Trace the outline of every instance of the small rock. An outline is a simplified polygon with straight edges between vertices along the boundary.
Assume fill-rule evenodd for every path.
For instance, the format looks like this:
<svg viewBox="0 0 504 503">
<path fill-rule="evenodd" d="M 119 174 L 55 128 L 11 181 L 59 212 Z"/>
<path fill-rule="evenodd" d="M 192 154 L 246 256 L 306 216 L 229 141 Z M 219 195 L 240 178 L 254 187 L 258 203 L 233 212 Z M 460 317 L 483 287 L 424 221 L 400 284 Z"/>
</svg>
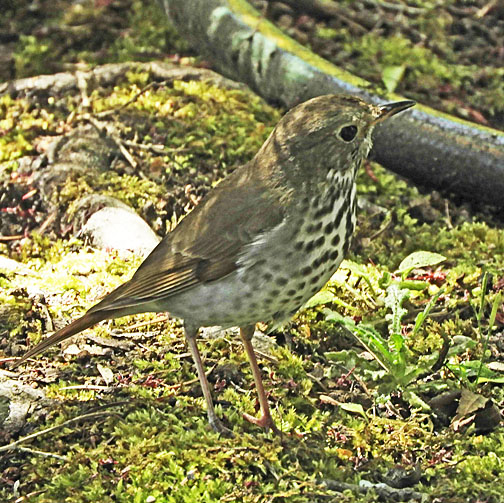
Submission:
<svg viewBox="0 0 504 503">
<path fill-rule="evenodd" d="M 89 219 L 81 231 L 82 234 L 89 237 L 94 246 L 106 249 L 127 250 L 145 256 L 151 252 L 158 243 L 159 239 L 146 222 L 133 211 L 129 209 L 113 207 L 106 207 L 94 213 Z"/>
<path fill-rule="evenodd" d="M 14 380 L 5 380 L 0 382 L 0 429 L 11 434 L 18 432 L 25 426 L 27 415 L 32 416 L 35 409 L 39 407 L 46 401 L 45 394 L 39 389 L 35 389 L 31 387 Z"/>
</svg>

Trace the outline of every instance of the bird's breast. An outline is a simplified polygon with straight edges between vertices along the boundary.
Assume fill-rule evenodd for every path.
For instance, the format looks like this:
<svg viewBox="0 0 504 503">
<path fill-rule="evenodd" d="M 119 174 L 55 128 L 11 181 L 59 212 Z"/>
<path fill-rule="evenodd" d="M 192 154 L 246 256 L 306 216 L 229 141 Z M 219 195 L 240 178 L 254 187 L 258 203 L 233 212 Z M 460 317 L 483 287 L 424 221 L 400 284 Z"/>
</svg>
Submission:
<svg viewBox="0 0 504 503">
<path fill-rule="evenodd" d="M 323 287 L 340 264 L 348 248 L 355 224 L 355 183 L 348 183 L 331 190 L 326 190 L 317 198 L 301 193 L 297 206 L 289 208 L 283 221 L 273 228 L 257 236 L 241 253 L 236 270 L 221 279 L 194 287 L 176 298 L 169 299 L 170 305 L 166 305 L 166 310 L 182 318 L 189 318 L 197 325 L 245 326 L 259 321 L 281 323 L 291 317 L 303 304 Z"/>
</svg>

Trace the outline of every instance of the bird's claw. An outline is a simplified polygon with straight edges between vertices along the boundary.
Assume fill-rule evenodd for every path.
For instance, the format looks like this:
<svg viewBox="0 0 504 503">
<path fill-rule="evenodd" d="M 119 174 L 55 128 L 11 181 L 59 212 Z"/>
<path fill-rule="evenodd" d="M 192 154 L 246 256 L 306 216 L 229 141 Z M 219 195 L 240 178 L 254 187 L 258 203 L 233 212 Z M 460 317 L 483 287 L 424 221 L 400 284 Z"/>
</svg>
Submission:
<svg viewBox="0 0 504 503">
<path fill-rule="evenodd" d="M 217 417 L 211 417 L 213 418 L 209 418 L 209 423 L 213 430 L 223 436 L 229 438 L 233 438 L 234 436 L 233 432 L 225 426 L 223 424 L 219 418 Z"/>
<path fill-rule="evenodd" d="M 270 414 L 262 414 L 260 418 L 255 417 L 246 413 L 242 413 L 242 417 L 249 422 L 267 430 L 271 430 L 275 434 L 281 436 L 283 433 L 276 426 Z"/>
</svg>

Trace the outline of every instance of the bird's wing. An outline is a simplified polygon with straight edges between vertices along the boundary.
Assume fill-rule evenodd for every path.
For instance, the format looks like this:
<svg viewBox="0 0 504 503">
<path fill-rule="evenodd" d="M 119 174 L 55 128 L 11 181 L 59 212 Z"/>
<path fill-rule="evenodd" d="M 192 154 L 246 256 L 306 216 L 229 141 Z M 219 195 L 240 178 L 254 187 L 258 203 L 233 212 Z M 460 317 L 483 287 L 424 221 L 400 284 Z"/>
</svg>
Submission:
<svg viewBox="0 0 504 503">
<path fill-rule="evenodd" d="M 119 287 L 89 311 L 112 310 L 161 300 L 198 284 L 218 280 L 236 269 L 238 260 L 245 247 L 262 234 L 282 222 L 284 215 L 283 202 L 285 195 L 272 179 L 258 176 L 255 164 L 252 162 L 240 168 L 213 189 L 208 195 L 171 233 L 167 234 L 141 265 L 130 281 Z"/>
</svg>

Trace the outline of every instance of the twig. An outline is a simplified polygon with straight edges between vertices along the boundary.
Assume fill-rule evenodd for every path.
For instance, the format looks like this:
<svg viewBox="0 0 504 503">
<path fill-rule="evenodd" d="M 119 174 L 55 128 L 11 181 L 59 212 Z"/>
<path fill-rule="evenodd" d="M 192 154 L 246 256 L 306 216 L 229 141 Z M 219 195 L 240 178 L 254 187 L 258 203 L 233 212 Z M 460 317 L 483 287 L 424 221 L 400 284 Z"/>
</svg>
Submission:
<svg viewBox="0 0 504 503">
<path fill-rule="evenodd" d="M 128 162 L 134 169 L 136 168 L 138 164 L 137 163 L 133 157 L 126 148 L 123 143 L 123 141 L 118 138 L 113 138 L 115 137 L 111 136 L 119 148 L 122 154 Z"/>
<path fill-rule="evenodd" d="M 266 360 L 275 365 L 278 365 L 278 360 L 272 356 L 268 354 L 254 348 L 254 352 L 258 357 Z"/>
<path fill-rule="evenodd" d="M 151 88 L 155 86 L 162 86 L 168 83 L 166 80 L 161 82 L 151 82 L 145 86 L 129 100 L 125 103 L 117 108 L 112 110 L 108 110 L 94 114 L 96 117 L 101 118 L 106 117 L 115 113 L 125 108 L 134 102 L 144 93 Z"/>
<path fill-rule="evenodd" d="M 306 375 L 311 379 L 318 384 L 325 393 L 329 393 L 329 389 L 325 386 L 321 380 L 312 374 L 307 372 L 307 374 Z"/>
<path fill-rule="evenodd" d="M 434 364 L 431 369 L 431 373 L 434 373 L 441 369 L 444 363 L 446 357 L 448 353 L 450 346 L 450 341 L 446 333 L 441 332 L 441 336 L 443 340 L 443 344 L 439 354 L 438 358 Z"/>
<path fill-rule="evenodd" d="M 363 480 L 359 485 L 346 483 L 334 480 L 326 479 L 319 482 L 332 491 L 342 492 L 348 490 L 358 494 L 365 494 L 372 490 L 376 492 L 381 499 L 385 499 L 387 501 L 423 501 L 427 498 L 425 494 L 417 492 L 410 488 L 396 489 L 384 483 L 373 483 Z"/>
<path fill-rule="evenodd" d="M 81 119 L 85 120 L 92 124 L 98 131 L 105 131 L 107 135 L 116 145 L 126 160 L 131 166 L 132 168 L 137 169 L 138 164 L 133 157 L 126 148 L 123 143 L 119 135 L 114 132 L 111 127 L 95 118 L 95 117 L 89 114 L 83 114 Z"/>
<path fill-rule="evenodd" d="M 65 457 L 55 454 L 42 451 L 35 450 L 24 447 L 16 447 L 16 450 L 27 453 L 32 454 L 40 455 L 44 457 L 50 457 L 55 458 L 62 461 L 68 461 Z"/>
<path fill-rule="evenodd" d="M 47 217 L 39 228 L 38 230 L 38 234 L 42 235 L 44 234 L 46 229 L 56 220 L 57 215 L 57 211 L 53 211 L 55 212 L 50 213 L 48 217 Z"/>
<path fill-rule="evenodd" d="M 357 21 L 351 19 L 352 13 L 343 7 L 334 3 L 324 3 L 317 0 L 283 0 L 284 3 L 299 11 L 305 12 L 313 16 L 325 18 L 337 18 L 351 26 L 353 29 L 361 34 L 365 34 L 369 31 Z M 270 2 L 274 0 L 266 0 Z"/>
<path fill-rule="evenodd" d="M 21 235 L 12 235 L 8 236 L 0 236 L 0 241 L 9 241 L 14 240 L 21 239 L 25 236 Z"/>
<path fill-rule="evenodd" d="M 174 390 L 182 387 L 183 386 L 194 384 L 198 382 L 199 382 L 199 378 L 194 378 L 194 379 L 171 385 L 166 386 L 166 388 L 170 390 Z M 217 364 L 214 364 L 206 373 L 206 377 L 208 378 L 217 366 Z M 191 356 L 189 352 L 188 356 Z"/>
<path fill-rule="evenodd" d="M 490 12 L 493 8 L 497 6 L 497 0 L 491 0 L 485 5 L 476 12 L 475 17 L 475 18 L 480 19 Z"/>
<path fill-rule="evenodd" d="M 165 154 L 168 152 L 185 152 L 189 151 L 189 148 L 178 148 L 174 149 L 166 148 L 162 145 L 142 144 L 129 140 L 123 140 L 123 143 L 129 147 L 130 147 L 142 150 L 146 150 L 151 151 L 158 154 Z"/>
<path fill-rule="evenodd" d="M 17 373 L 13 372 L 0 368 L 0 377 L 4 376 L 7 377 L 17 377 L 18 375 Z M 11 358 L 4 358 L 0 359 L 0 365 L 4 363 L 9 362 L 15 361 L 18 359 L 14 357 L 9 357 Z"/>
<path fill-rule="evenodd" d="M 367 0 L 368 2 L 373 4 L 378 7 L 381 7 L 387 10 L 404 13 L 411 15 L 419 15 L 425 12 L 426 10 L 425 8 L 421 8 L 400 4 L 391 3 L 383 0 Z"/>
<path fill-rule="evenodd" d="M 88 77 L 89 73 L 87 72 L 77 71 L 75 74 L 77 85 L 81 95 L 81 99 L 80 110 L 88 110 L 91 108 L 91 104 L 88 93 Z"/>
<path fill-rule="evenodd" d="M 373 241 L 390 227 L 392 223 L 392 218 L 389 211 L 386 215 L 384 221 L 381 225 L 379 229 L 368 238 L 371 241 Z"/>
<path fill-rule="evenodd" d="M 445 209 L 446 219 L 445 219 L 448 229 L 452 230 L 453 229 L 453 225 L 451 219 L 450 213 L 448 200 L 445 200 Z"/>
<path fill-rule="evenodd" d="M 83 390 L 104 391 L 108 391 L 113 390 L 118 388 L 111 386 L 92 385 L 88 385 L 84 384 L 85 385 L 77 385 L 67 386 L 59 388 L 59 390 L 78 390 L 76 389 Z"/>
</svg>

